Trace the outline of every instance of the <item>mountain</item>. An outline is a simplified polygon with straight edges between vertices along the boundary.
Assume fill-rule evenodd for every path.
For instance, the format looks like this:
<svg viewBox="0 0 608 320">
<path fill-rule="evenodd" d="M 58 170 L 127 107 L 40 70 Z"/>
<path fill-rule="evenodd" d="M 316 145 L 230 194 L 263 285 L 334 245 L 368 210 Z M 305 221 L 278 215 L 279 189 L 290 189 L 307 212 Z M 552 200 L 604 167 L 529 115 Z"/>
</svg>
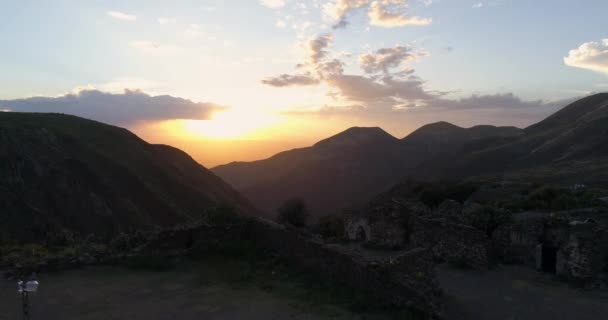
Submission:
<svg viewBox="0 0 608 320">
<path fill-rule="evenodd" d="M 469 148 L 467 154 L 440 166 L 444 175 L 449 175 L 448 171 L 453 173 L 458 172 L 458 176 L 469 176 L 473 175 L 510 173 L 519 174 L 523 172 L 549 179 L 562 179 L 566 181 L 604 181 L 608 171 L 600 170 L 608 157 L 608 94 L 604 93 L 584 98 L 569 105 L 544 120 L 525 129 L 522 135 L 515 139 L 495 139 L 488 144 Z"/>
<path fill-rule="evenodd" d="M 293 197 L 302 198 L 307 204 L 313 216 L 317 217 L 338 212 L 344 208 L 360 206 L 376 194 L 394 185 L 427 161 L 431 163 L 435 157 L 441 158 L 447 155 L 459 154 L 467 143 L 490 137 L 503 137 L 520 135 L 523 130 L 509 127 L 480 126 L 466 129 L 444 122 L 423 126 L 404 139 L 399 140 L 379 128 L 351 128 L 339 134 L 319 142 L 308 148 L 302 148 L 280 153 L 266 160 L 250 162 L 237 162 L 213 168 L 214 172 L 231 184 L 250 199 L 270 216 L 274 215 L 276 208 L 284 201 Z"/>
<path fill-rule="evenodd" d="M 271 217 L 282 202 L 293 197 L 303 198 L 314 216 L 331 213 L 342 208 L 360 204 L 371 191 L 382 190 L 391 185 L 393 172 L 400 168 L 399 147 L 400 141 L 379 128 L 357 128 L 350 129 L 317 143 L 310 147 L 283 152 L 265 160 L 250 162 L 237 162 L 213 168 L 214 172 L 238 189 Z"/>
<path fill-rule="evenodd" d="M 393 185 L 407 178 L 419 180 L 436 180 L 440 179 L 457 180 L 477 176 L 485 176 L 503 178 L 549 180 L 560 183 L 608 183 L 608 101 L 608 93 L 591 96 L 572 103 L 544 120 L 525 129 L 482 125 L 469 128 L 462 128 L 446 122 L 441 122 L 425 125 L 401 140 L 395 138 L 378 128 L 353 128 L 309 147 L 281 153 L 266 160 L 234 163 L 211 169 L 247 196 L 260 208 L 272 215 L 281 202 L 292 197 L 300 197 L 307 202 L 313 214 L 317 216 L 334 213 L 346 207 L 357 206 Z"/>
<path fill-rule="evenodd" d="M 57 114 L 0 113 L 0 220 L 1 240 L 31 241 L 44 238 L 50 234 L 66 230 L 85 235 L 91 233 L 105 235 L 176 224 L 195 220 L 206 210 L 225 204 L 233 205 L 242 214 L 255 214 L 256 210 L 246 199 L 210 171 L 200 165 L 184 152 L 168 146 L 148 144 L 127 130 L 72 116 Z"/>
</svg>

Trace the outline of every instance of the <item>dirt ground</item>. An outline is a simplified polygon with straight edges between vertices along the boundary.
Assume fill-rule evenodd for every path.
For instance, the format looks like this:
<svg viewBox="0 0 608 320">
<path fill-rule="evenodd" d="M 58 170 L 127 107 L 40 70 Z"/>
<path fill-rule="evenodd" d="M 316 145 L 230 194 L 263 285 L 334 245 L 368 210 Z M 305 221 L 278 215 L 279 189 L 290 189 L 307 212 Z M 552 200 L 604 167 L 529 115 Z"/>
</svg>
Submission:
<svg viewBox="0 0 608 320">
<path fill-rule="evenodd" d="M 467 319 L 476 320 L 529 320 L 593 320 L 608 319 L 608 292 L 592 291 L 570 288 L 565 284 L 555 280 L 552 276 L 540 273 L 528 268 L 505 266 L 487 272 L 457 270 L 444 265 L 438 268 L 438 276 L 446 296 L 446 319 L 455 320 Z"/>
<path fill-rule="evenodd" d="M 262 320 L 283 319 L 308 320 L 341 319 L 386 319 L 382 316 L 355 314 L 341 307 L 329 305 L 306 303 L 293 298 L 282 296 L 280 291 L 274 292 L 265 288 L 251 285 L 237 285 L 205 279 L 199 271 L 177 271 L 163 272 L 135 271 L 114 267 L 92 267 L 90 268 L 40 276 L 40 291 L 31 297 L 32 319 L 65 320 L 160 319 L 196 319 L 215 320 L 238 319 Z M 0 283 L 0 320 L 20 319 L 20 298 L 16 291 L 16 281 L 2 279 Z"/>
</svg>

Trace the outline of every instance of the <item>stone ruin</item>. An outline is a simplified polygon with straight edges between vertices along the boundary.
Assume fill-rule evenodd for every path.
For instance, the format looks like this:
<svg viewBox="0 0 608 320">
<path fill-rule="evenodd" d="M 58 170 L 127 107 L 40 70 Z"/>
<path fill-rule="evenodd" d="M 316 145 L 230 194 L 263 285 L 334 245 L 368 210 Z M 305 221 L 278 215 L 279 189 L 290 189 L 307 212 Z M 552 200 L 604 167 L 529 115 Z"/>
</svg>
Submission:
<svg viewBox="0 0 608 320">
<path fill-rule="evenodd" d="M 441 204 L 436 210 L 432 210 L 423 204 L 417 201 L 394 197 L 389 201 L 375 202 L 363 211 L 349 216 L 346 221 L 346 235 L 349 240 L 362 243 L 366 246 L 387 249 L 405 249 L 422 247 L 432 250 L 435 261 L 445 261 L 476 269 L 486 269 L 489 265 L 489 254 L 490 242 L 484 233 L 464 223 L 462 215 L 463 210 L 462 205 L 454 201 L 448 200 Z"/>
<path fill-rule="evenodd" d="M 591 287 L 600 286 L 605 287 L 608 282 L 608 220 L 606 215 L 591 209 L 582 209 L 553 213 L 531 212 L 520 213 L 515 216 L 515 221 L 508 229 L 508 244 L 505 256 L 513 263 L 519 263 L 533 267 L 542 272 L 553 274 L 565 279 L 572 283 Z"/>
<path fill-rule="evenodd" d="M 513 215 L 513 221 L 497 229 L 491 237 L 466 223 L 463 214 L 467 209 L 455 201 L 446 201 L 433 211 L 416 201 L 395 197 L 388 201 L 376 202 L 364 210 L 347 218 L 346 223 L 346 235 L 349 240 L 361 243 L 365 246 L 388 249 L 404 249 L 420 247 L 430 248 L 436 261 L 453 263 L 460 266 L 483 270 L 496 263 L 518 264 L 535 268 L 539 271 L 554 274 L 574 284 L 604 287 L 608 285 L 608 215 L 593 209 L 583 209 L 552 213 L 540 212 L 525 212 Z"/>
</svg>

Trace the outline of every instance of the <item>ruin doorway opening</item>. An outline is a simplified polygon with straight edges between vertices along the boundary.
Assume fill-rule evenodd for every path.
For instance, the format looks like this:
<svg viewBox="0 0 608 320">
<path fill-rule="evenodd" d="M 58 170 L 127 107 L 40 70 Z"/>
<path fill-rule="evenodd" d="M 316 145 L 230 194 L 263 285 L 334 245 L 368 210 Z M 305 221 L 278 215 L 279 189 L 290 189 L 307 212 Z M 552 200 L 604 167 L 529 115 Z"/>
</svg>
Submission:
<svg viewBox="0 0 608 320">
<path fill-rule="evenodd" d="M 363 226 L 359 226 L 356 233 L 356 240 L 359 241 L 363 241 L 361 242 L 367 241 L 367 234 Z"/>
<path fill-rule="evenodd" d="M 557 248 L 553 246 L 544 245 L 542 246 L 541 265 L 542 271 L 548 273 L 556 273 L 557 255 Z"/>
</svg>

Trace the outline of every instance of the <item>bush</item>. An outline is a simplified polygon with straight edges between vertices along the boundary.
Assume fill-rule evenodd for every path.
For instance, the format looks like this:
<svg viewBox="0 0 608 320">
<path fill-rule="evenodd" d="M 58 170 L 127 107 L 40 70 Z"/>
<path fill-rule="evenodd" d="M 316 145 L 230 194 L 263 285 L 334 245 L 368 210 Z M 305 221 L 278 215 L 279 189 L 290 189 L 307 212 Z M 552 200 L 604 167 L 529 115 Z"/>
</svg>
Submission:
<svg viewBox="0 0 608 320">
<path fill-rule="evenodd" d="M 202 220 L 212 225 L 218 226 L 231 225 L 237 224 L 240 220 L 240 217 L 238 216 L 236 208 L 233 205 L 224 203 L 217 206 L 209 209 L 204 212 Z"/>
<path fill-rule="evenodd" d="M 282 223 L 287 223 L 292 225 L 296 227 L 302 227 L 306 226 L 309 216 L 309 214 L 305 202 L 301 199 L 296 198 L 285 201 L 285 203 L 278 208 L 278 221 Z"/>
<path fill-rule="evenodd" d="M 467 223 L 479 230 L 484 232 L 488 238 L 492 238 L 494 232 L 501 226 L 511 223 L 513 218 L 511 212 L 503 208 L 497 208 L 490 206 L 477 204 L 473 206 L 464 212 Z"/>
<path fill-rule="evenodd" d="M 345 231 L 345 222 L 343 217 L 339 216 L 325 216 L 320 218 L 316 226 L 315 231 L 321 235 L 325 238 L 337 238 L 339 239 L 344 237 Z"/>
</svg>

